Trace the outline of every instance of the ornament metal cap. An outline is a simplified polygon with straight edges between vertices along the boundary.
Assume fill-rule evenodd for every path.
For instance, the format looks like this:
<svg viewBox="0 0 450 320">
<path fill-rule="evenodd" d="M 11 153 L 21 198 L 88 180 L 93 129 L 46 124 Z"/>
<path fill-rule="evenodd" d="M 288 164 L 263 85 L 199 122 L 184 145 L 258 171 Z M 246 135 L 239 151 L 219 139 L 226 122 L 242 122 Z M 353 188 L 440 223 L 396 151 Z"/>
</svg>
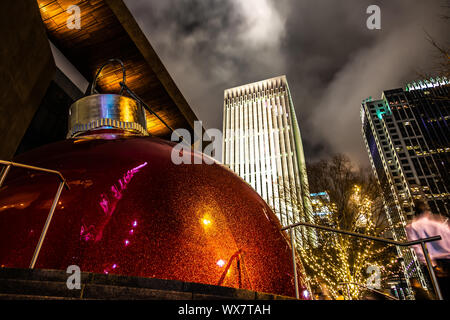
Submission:
<svg viewBox="0 0 450 320">
<path fill-rule="evenodd" d="M 143 135 L 148 135 L 146 124 L 146 119 L 145 112 L 141 105 L 135 100 L 127 97 L 114 94 L 94 94 L 82 98 L 73 103 L 69 110 L 69 122 L 67 138 L 71 138 L 91 130 L 108 129 L 121 129 L 131 133 Z"/>
<path fill-rule="evenodd" d="M 67 138 L 72 138 L 89 131 L 104 129 L 120 129 L 133 134 L 148 136 L 145 111 L 142 105 L 134 99 L 122 95 L 123 91 L 123 85 L 119 94 L 105 94 L 95 93 L 96 81 L 102 69 L 108 64 L 114 62 L 118 62 L 122 65 L 123 79 L 123 84 L 125 84 L 126 77 L 124 65 L 119 59 L 111 59 L 100 67 L 90 87 L 90 94 L 74 102 L 69 109 L 69 117 Z"/>
</svg>

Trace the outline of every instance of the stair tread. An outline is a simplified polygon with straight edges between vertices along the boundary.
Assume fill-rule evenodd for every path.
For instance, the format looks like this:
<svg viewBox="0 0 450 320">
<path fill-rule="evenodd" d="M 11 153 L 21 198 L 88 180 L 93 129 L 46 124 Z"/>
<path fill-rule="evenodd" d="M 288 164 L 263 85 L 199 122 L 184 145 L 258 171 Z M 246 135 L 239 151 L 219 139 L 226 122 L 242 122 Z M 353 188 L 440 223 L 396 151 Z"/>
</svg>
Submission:
<svg viewBox="0 0 450 320">
<path fill-rule="evenodd" d="M 76 298 L 68 297 L 47 296 L 41 295 L 34 295 L 20 294 L 16 294 L 0 293 L 0 300 L 77 300 Z"/>
<path fill-rule="evenodd" d="M 88 284 L 84 287 L 82 299 L 188 299 L 192 298 L 192 294 L 188 292 L 175 291 L 146 288 L 140 288 L 100 284 Z M 15 279 L 0 279 L 0 294 L 5 296 L 8 295 L 19 295 L 37 297 L 55 297 L 64 298 L 81 299 L 81 290 L 69 290 L 64 282 L 46 281 Z"/>
<path fill-rule="evenodd" d="M 66 282 L 69 276 L 64 270 L 34 269 L 0 268 L 0 300 L 24 299 L 33 300 L 41 299 L 50 300 L 78 299 L 101 300 L 127 300 L 136 299 L 148 300 L 152 299 L 163 300 L 176 300 L 181 299 L 185 300 L 198 299 L 242 299 L 246 300 L 263 299 L 290 299 L 285 297 L 242 289 L 181 281 L 112 274 L 108 275 L 82 272 L 81 277 L 82 290 L 71 290 L 67 288 Z"/>
</svg>

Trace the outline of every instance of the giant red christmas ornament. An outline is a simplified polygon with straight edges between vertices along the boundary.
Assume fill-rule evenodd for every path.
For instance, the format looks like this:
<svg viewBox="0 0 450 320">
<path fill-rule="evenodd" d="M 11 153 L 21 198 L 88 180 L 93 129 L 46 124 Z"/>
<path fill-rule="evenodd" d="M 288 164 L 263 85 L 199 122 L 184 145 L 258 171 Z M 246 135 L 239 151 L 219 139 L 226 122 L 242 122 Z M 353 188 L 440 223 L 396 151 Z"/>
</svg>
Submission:
<svg viewBox="0 0 450 320">
<path fill-rule="evenodd" d="M 249 289 L 262 292 L 294 296 L 294 281 L 290 250 L 287 240 L 280 231 L 280 224 L 272 211 L 254 190 L 230 170 L 219 164 L 189 164 L 176 165 L 170 160 L 174 144 L 156 138 L 145 136 L 145 117 L 142 107 L 134 100 L 123 96 L 108 94 L 94 94 L 81 99 L 71 106 L 69 139 L 38 148 L 19 156 L 12 161 L 61 171 L 71 190 L 63 190 L 36 261 L 36 268 L 65 269 L 70 265 L 78 265 L 82 271 L 169 279 Z M 59 182 L 57 177 L 46 173 L 13 168 L 0 191 L 0 266 L 28 268 L 47 217 Z"/>
</svg>

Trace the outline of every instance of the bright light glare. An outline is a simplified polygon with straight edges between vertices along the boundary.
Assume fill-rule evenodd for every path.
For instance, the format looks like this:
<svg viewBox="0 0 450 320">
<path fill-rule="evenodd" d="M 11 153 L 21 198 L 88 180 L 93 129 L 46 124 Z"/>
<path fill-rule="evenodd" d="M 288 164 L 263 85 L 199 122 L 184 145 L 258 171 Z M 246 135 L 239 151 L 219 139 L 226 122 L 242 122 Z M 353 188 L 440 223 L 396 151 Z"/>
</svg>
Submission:
<svg viewBox="0 0 450 320">
<path fill-rule="evenodd" d="M 221 259 L 219 260 L 218 260 L 216 264 L 220 267 L 223 267 L 225 265 L 225 261 Z"/>
</svg>

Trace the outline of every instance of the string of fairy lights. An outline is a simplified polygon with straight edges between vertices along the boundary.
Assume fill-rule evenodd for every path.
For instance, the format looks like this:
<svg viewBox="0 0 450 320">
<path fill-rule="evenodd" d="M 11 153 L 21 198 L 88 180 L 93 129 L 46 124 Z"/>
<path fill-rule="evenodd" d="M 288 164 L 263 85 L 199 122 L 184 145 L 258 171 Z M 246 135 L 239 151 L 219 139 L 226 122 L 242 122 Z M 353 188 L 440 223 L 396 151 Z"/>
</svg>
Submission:
<svg viewBox="0 0 450 320">
<path fill-rule="evenodd" d="M 367 266 L 377 266 L 381 272 L 381 280 L 391 277 L 395 272 L 396 260 L 392 257 L 387 264 L 385 259 L 389 258 L 389 246 L 378 246 L 374 242 L 363 239 L 329 233 L 324 233 L 318 248 L 299 248 L 299 253 L 305 267 L 311 270 L 310 280 L 312 285 L 319 286 L 325 285 L 330 296 L 335 299 L 340 295 L 339 290 L 349 294 L 352 299 L 359 299 L 361 292 L 361 288 L 351 283 L 365 284 L 370 274 L 367 273 Z M 369 235 L 375 235 L 380 232 L 375 224 L 373 215 L 375 210 L 374 201 L 364 194 L 360 186 L 356 185 L 353 189 L 349 202 L 349 206 L 355 213 L 351 222 L 352 230 Z M 337 207 L 332 202 L 329 206 L 330 213 L 327 217 L 327 224 L 335 227 L 339 225 Z M 343 288 L 342 283 L 348 283 L 348 287 Z M 318 203 L 322 207 L 324 203 Z"/>
</svg>

